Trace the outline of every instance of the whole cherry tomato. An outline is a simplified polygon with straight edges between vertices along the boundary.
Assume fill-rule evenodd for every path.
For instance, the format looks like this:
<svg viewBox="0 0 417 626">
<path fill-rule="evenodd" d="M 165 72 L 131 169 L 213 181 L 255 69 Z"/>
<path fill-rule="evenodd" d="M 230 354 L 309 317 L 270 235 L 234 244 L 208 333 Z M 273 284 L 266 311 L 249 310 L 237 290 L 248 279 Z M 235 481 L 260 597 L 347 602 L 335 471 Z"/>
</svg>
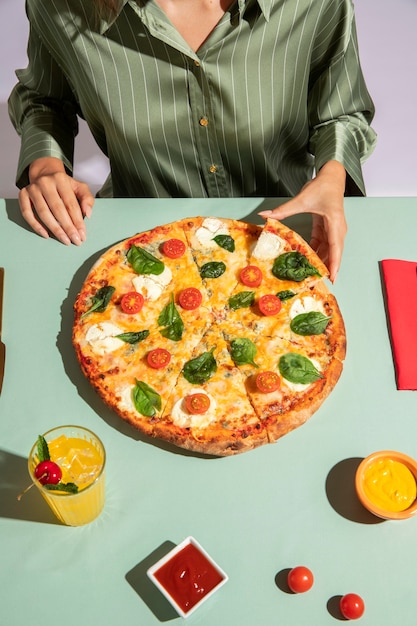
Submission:
<svg viewBox="0 0 417 626">
<path fill-rule="evenodd" d="M 251 287 L 257 287 L 262 283 L 263 275 L 261 269 L 256 266 L 248 265 L 241 270 L 240 275 L 240 279 L 242 283 L 246 286 Z"/>
<path fill-rule="evenodd" d="M 346 619 L 351 620 L 358 619 L 363 615 L 365 608 L 364 602 L 362 598 L 358 595 L 354 593 L 348 593 L 341 598 L 340 603 L 340 609 L 342 614 Z"/>
<path fill-rule="evenodd" d="M 202 294 L 200 290 L 193 287 L 189 287 L 182 290 L 178 296 L 178 300 L 181 307 L 185 310 L 192 310 L 197 309 L 201 305 L 202 301 Z"/>
<path fill-rule="evenodd" d="M 173 239 L 166 240 L 162 245 L 162 250 L 163 254 L 169 258 L 176 259 L 180 257 L 185 253 L 186 247 L 185 243 L 179 239 L 171 238 Z"/>
<path fill-rule="evenodd" d="M 120 305 L 124 313 L 131 314 L 135 314 L 141 311 L 144 303 L 144 298 L 142 294 L 136 291 L 132 291 L 125 294 L 121 297 Z"/>
<path fill-rule="evenodd" d="M 297 566 L 290 570 L 287 580 L 289 588 L 295 593 L 303 593 L 307 591 L 312 587 L 314 582 L 314 578 L 312 573 L 310 569 L 304 566 Z"/>
</svg>

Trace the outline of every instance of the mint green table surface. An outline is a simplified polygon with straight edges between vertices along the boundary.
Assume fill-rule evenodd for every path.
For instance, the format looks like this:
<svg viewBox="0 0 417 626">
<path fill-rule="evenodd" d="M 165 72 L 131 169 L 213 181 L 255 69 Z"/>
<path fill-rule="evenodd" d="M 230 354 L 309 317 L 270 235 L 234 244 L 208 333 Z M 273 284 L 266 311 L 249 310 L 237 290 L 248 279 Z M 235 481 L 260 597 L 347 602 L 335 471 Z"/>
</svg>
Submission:
<svg viewBox="0 0 417 626">
<path fill-rule="evenodd" d="M 262 207 L 272 207 L 280 201 L 256 199 L 222 200 L 98 200 L 87 226 L 88 239 L 80 248 L 40 239 L 24 226 L 15 200 L 0 201 L 0 265 L 6 269 L 3 338 L 7 347 L 6 371 L 0 402 L 0 624 L 6 626 L 149 626 L 182 621 L 146 578 L 146 569 L 175 544 L 192 534 L 228 574 L 231 580 L 186 621 L 201 626 L 336 626 L 342 619 L 336 606 L 339 596 L 350 591 L 361 594 L 367 609 L 358 623 L 370 626 L 414 626 L 417 622 L 417 518 L 402 522 L 384 522 L 368 514 L 355 498 L 353 482 L 359 460 L 377 449 L 395 449 L 417 457 L 417 395 L 413 392 L 397 391 L 382 291 L 379 262 L 384 258 L 417 259 L 417 198 L 346 199 L 349 229 L 341 271 L 333 289 L 344 315 L 349 345 L 343 374 L 333 393 L 306 424 L 276 443 L 239 456 L 216 459 L 199 457 L 156 441 L 148 441 L 106 408 L 81 374 L 71 346 L 72 304 L 92 263 L 113 243 L 153 226 L 187 216 L 212 215 L 261 221 L 256 212 Z M 107 450 L 107 499 L 103 514 L 87 527 L 69 528 L 58 523 L 34 488 L 18 503 L 15 496 L 28 484 L 26 458 L 36 436 L 52 427 L 69 423 L 82 424 L 99 434 Z M 310 592 L 296 596 L 287 592 L 283 583 L 287 569 L 300 564 L 309 566 L 316 577 Z M 307 235 L 305 219 L 299 218 L 287 223 Z"/>
</svg>

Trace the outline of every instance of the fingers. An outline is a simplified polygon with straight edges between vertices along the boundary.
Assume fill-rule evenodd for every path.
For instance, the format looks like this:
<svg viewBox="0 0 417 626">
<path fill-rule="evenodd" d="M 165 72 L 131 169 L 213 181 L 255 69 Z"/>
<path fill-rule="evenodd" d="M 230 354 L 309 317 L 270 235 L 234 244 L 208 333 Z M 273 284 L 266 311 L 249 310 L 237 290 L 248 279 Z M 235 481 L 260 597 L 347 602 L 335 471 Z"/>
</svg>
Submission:
<svg viewBox="0 0 417 626">
<path fill-rule="evenodd" d="M 269 218 L 278 220 L 282 220 L 286 218 L 301 213 L 305 213 L 309 210 L 298 200 L 292 199 L 277 207 L 272 210 L 267 210 L 259 212 L 258 214 L 265 219 Z"/>
<path fill-rule="evenodd" d="M 78 200 L 82 213 L 85 217 L 90 218 L 92 213 L 92 208 L 94 204 L 94 197 L 91 192 L 87 184 L 79 182 L 74 180 L 74 191 Z"/>
<path fill-rule="evenodd" d="M 347 231 L 347 227 L 344 214 L 337 213 L 336 215 L 328 216 L 313 215 L 313 224 L 310 245 L 317 253 L 329 270 L 329 278 L 332 283 L 335 283 L 340 268 L 344 246 L 344 242 Z"/>
<path fill-rule="evenodd" d="M 347 228 L 343 208 L 343 202 L 333 201 L 325 201 L 316 202 L 304 192 L 303 197 L 299 196 L 272 210 L 259 212 L 260 217 L 281 220 L 300 213 L 311 213 L 313 217 L 313 224 L 310 245 L 316 252 L 328 269 L 330 281 L 334 283 L 340 268 Z"/>
<path fill-rule="evenodd" d="M 42 176 L 22 190 L 19 195 L 19 199 L 22 215 L 31 228 L 39 235 L 46 238 L 51 234 L 65 245 L 75 244 L 80 245 L 86 238 L 86 231 L 83 216 L 90 216 L 94 199 L 89 191 L 88 186 L 73 179 L 64 173 L 57 173 L 50 175 Z"/>
</svg>

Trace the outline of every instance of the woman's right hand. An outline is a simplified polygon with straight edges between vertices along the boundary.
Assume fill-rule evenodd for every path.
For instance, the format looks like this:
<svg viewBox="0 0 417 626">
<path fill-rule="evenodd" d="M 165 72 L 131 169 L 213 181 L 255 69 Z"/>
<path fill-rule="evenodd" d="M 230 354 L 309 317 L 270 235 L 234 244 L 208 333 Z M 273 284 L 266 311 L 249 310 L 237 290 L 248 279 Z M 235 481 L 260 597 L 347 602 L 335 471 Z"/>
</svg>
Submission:
<svg viewBox="0 0 417 626">
<path fill-rule="evenodd" d="M 65 245 L 75 244 L 80 245 L 86 238 L 86 230 L 83 218 L 91 216 L 94 199 L 87 184 L 77 181 L 67 174 L 61 160 L 53 157 L 46 157 L 35 160 L 29 167 L 29 184 L 19 192 L 19 201 L 22 214 L 26 221 L 36 233 L 47 239 L 52 234 Z"/>
</svg>

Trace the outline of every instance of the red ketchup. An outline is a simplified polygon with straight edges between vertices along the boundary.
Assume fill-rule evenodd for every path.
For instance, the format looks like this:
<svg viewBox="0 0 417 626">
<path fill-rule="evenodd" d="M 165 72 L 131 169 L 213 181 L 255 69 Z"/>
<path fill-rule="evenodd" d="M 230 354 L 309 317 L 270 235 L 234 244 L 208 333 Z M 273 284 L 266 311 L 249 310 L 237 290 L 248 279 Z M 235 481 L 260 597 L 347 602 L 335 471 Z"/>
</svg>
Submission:
<svg viewBox="0 0 417 626">
<path fill-rule="evenodd" d="M 197 547 L 191 543 L 188 544 L 157 570 L 154 575 L 156 578 L 185 613 L 187 612 L 223 580 L 222 576 L 206 557 L 199 551 Z"/>
</svg>

